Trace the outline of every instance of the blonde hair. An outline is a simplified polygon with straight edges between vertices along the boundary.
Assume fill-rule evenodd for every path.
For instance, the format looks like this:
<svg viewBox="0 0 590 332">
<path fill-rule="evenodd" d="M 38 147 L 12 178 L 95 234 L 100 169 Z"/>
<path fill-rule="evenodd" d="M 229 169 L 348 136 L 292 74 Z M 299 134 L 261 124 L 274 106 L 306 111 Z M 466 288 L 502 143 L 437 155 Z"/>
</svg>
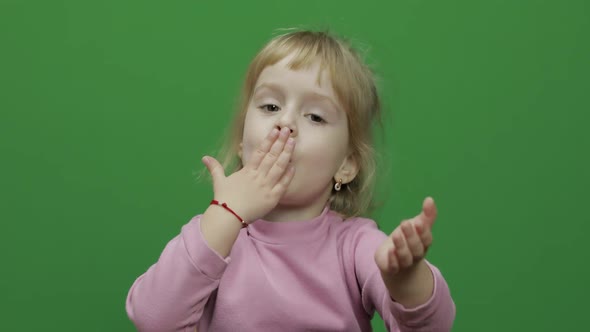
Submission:
<svg viewBox="0 0 590 332">
<path fill-rule="evenodd" d="M 246 113 L 258 78 L 263 69 L 278 62 L 289 55 L 294 54 L 288 68 L 295 70 L 309 66 L 318 60 L 320 64 L 320 76 L 323 70 L 327 70 L 334 90 L 347 116 L 349 132 L 349 141 L 352 157 L 359 167 L 359 172 L 352 182 L 342 186 L 342 190 L 338 191 L 333 190 L 330 200 L 330 208 L 346 217 L 358 216 L 367 213 L 373 206 L 374 182 L 376 166 L 372 130 L 375 123 L 380 123 L 380 101 L 375 82 L 374 74 L 361 58 L 360 54 L 346 41 L 323 31 L 298 30 L 277 36 L 270 40 L 254 58 L 250 64 L 242 87 L 240 103 L 231 128 L 219 157 L 225 169 L 233 173 L 243 167 L 237 152 L 242 138 Z"/>
</svg>

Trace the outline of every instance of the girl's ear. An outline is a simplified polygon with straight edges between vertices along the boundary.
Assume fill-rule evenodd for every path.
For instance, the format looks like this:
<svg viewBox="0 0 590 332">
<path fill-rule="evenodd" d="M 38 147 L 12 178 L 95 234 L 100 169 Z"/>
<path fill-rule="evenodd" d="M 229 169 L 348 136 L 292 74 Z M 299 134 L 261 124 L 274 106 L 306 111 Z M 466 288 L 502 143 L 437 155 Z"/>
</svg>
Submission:
<svg viewBox="0 0 590 332">
<path fill-rule="evenodd" d="M 343 162 L 340 168 L 335 176 L 335 181 L 342 179 L 342 183 L 345 184 L 352 182 L 357 175 L 359 171 L 359 167 L 357 162 L 355 158 L 350 153 Z"/>
</svg>

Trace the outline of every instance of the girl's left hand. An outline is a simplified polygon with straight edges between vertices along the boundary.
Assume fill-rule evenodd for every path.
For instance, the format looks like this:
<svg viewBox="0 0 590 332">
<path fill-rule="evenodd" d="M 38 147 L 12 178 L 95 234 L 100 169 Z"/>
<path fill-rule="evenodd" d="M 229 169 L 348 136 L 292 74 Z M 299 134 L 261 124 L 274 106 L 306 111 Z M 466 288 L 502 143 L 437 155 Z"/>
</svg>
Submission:
<svg viewBox="0 0 590 332">
<path fill-rule="evenodd" d="M 435 221 L 437 212 L 433 198 L 428 197 L 424 200 L 421 213 L 413 218 L 402 222 L 378 248 L 375 254 L 374 259 L 382 274 L 392 276 L 404 271 L 413 266 L 424 258 L 426 253 L 432 242 L 432 227 Z"/>
</svg>

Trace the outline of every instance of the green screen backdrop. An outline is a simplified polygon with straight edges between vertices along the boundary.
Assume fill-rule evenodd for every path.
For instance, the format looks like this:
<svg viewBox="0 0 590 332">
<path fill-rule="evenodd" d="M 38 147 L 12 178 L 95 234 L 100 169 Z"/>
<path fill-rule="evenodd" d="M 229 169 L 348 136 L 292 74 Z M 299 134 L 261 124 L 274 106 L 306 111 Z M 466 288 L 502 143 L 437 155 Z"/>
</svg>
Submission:
<svg viewBox="0 0 590 332">
<path fill-rule="evenodd" d="M 200 158 L 217 150 L 235 105 L 240 82 L 251 58 L 278 28 L 298 27 L 325 28 L 349 37 L 368 52 L 368 61 L 377 71 L 386 108 L 385 129 L 380 148 L 388 163 L 379 176 L 384 204 L 372 216 L 388 234 L 403 219 L 418 214 L 423 197 L 433 195 L 440 209 L 429 259 L 443 271 L 458 307 L 454 331 L 580 331 L 589 325 L 588 217 L 589 155 L 590 6 L 588 1 L 490 1 L 265 1 L 154 1 L 122 0 L 86 1 L 4 1 L 0 2 L 0 175 L 1 331 L 134 331 L 124 309 L 126 293 L 134 280 L 155 262 L 166 244 L 192 216 L 203 212 L 212 196 L 210 184 L 196 182 L 194 174 L 202 169 Z M 374 318 L 375 331 L 384 331 L 381 319 Z"/>
</svg>

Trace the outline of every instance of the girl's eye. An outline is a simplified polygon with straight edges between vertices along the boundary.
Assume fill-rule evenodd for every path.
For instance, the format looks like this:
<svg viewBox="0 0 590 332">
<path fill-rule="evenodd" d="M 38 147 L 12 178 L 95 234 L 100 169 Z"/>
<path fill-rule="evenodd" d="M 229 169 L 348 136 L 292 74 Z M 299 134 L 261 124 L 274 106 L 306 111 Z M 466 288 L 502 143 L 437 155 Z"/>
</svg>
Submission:
<svg viewBox="0 0 590 332">
<path fill-rule="evenodd" d="M 323 118 L 319 116 L 314 114 L 310 114 L 310 119 L 314 122 L 321 123 L 325 122 Z"/>
<path fill-rule="evenodd" d="M 267 111 L 271 112 L 275 112 L 279 110 L 279 107 L 277 105 L 271 104 L 267 104 L 260 107 L 260 108 Z"/>
</svg>

